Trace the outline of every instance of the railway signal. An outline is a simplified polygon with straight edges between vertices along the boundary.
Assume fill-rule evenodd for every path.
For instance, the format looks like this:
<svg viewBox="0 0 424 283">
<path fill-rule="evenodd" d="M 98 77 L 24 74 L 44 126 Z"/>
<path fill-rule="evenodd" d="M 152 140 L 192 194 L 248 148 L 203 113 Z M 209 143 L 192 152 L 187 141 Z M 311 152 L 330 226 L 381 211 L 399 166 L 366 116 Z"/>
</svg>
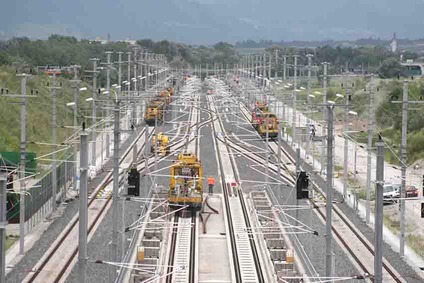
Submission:
<svg viewBox="0 0 424 283">
<path fill-rule="evenodd" d="M 305 171 L 300 171 L 298 175 L 296 185 L 297 199 L 305 199 L 309 198 L 309 189 L 308 191 L 309 185 L 309 177 Z"/>
<path fill-rule="evenodd" d="M 128 175 L 128 195 L 139 196 L 140 180 L 140 174 L 137 170 L 136 168 L 131 168 Z"/>
<path fill-rule="evenodd" d="M 424 218 L 424 203 L 421 203 L 421 218 Z"/>
</svg>

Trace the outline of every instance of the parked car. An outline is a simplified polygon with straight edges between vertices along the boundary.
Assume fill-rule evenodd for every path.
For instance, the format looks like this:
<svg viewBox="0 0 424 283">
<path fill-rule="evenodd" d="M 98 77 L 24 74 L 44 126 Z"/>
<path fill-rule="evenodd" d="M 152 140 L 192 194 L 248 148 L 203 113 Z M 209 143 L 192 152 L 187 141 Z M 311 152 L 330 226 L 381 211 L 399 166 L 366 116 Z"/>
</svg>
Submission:
<svg viewBox="0 0 424 283">
<path fill-rule="evenodd" d="M 418 190 L 415 186 L 411 185 L 407 186 L 406 187 L 406 196 L 407 198 L 412 197 L 418 197 Z"/>
<path fill-rule="evenodd" d="M 398 201 L 395 199 L 399 198 L 399 192 L 400 190 L 398 186 L 391 184 L 385 184 L 383 187 L 383 202 L 386 203 L 394 203 Z"/>
</svg>

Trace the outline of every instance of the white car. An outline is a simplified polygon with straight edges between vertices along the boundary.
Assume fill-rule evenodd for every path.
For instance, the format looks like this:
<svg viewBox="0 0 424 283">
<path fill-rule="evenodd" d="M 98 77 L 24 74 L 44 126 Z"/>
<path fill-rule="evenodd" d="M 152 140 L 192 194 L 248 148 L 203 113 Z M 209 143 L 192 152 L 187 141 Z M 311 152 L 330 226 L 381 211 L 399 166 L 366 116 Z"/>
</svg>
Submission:
<svg viewBox="0 0 424 283">
<path fill-rule="evenodd" d="M 383 188 L 383 195 L 384 203 L 393 203 L 398 201 L 395 199 L 399 198 L 399 192 L 398 185 L 389 184 L 385 184 Z"/>
</svg>

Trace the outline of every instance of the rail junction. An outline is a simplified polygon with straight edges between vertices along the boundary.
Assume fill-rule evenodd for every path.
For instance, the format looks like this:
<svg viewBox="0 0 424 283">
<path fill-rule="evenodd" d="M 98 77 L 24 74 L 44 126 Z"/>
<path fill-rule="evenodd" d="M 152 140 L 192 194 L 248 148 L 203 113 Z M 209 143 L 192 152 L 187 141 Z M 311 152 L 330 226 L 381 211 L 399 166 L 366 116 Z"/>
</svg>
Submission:
<svg viewBox="0 0 424 283">
<path fill-rule="evenodd" d="M 324 258 L 326 212 L 324 202 L 326 195 L 321 176 L 311 176 L 308 199 L 298 199 L 296 189 L 298 170 L 310 170 L 302 160 L 296 159 L 294 150 L 282 140 L 280 127 L 277 137 L 264 136 L 252 126 L 252 115 L 257 102 L 267 100 L 264 93 L 245 77 L 234 83 L 234 73 L 221 77 L 210 76 L 205 78 L 201 73 L 182 78 L 181 74 L 173 73 L 174 77 L 183 83 L 163 110 L 161 121 L 153 119 L 153 125 L 140 124 L 132 135 L 132 140 L 126 148 L 121 148 L 119 159 L 119 182 L 122 217 L 120 225 L 119 261 L 110 261 L 108 256 L 110 252 L 108 243 L 99 246 L 108 228 L 106 219 L 111 217 L 113 173 L 109 172 L 91 192 L 88 199 L 88 236 L 87 281 L 92 282 L 339 282 L 374 282 L 373 245 L 349 219 L 336 203 L 332 206 L 333 222 L 332 228 L 334 239 L 332 250 L 335 259 L 332 277 L 325 277 Z M 79 215 L 75 216 L 24 278 L 22 282 L 78 282 L 79 275 L 78 256 L 78 231 Z M 186 183 L 203 181 L 200 209 L 192 209 L 193 195 L 177 191 L 183 202 L 170 203 L 170 182 L 172 178 L 182 178 Z M 190 177 L 169 173 L 184 154 L 193 154 L 200 162 L 203 174 L 191 173 Z M 420 282 L 415 276 L 408 277 L 384 258 L 383 282 Z M 140 174 L 140 196 L 126 194 L 128 170 L 133 165 Z M 152 137 L 160 133 L 170 138 L 164 155 L 157 148 L 152 146 Z M 217 180 L 213 193 L 208 194 L 205 179 L 211 175 Z M 129 210 L 133 210 L 131 219 L 124 216 Z M 244 88 L 255 89 L 247 95 Z M 268 132 L 271 124 L 264 118 Z M 144 113 L 148 112 L 149 105 L 145 105 Z"/>
</svg>

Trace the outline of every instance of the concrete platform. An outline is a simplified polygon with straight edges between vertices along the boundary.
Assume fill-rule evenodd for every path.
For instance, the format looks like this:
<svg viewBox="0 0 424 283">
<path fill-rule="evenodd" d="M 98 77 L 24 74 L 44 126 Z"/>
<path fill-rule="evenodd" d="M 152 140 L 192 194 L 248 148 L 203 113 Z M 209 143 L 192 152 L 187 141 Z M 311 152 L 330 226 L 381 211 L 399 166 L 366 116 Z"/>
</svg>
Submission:
<svg viewBox="0 0 424 283">
<path fill-rule="evenodd" d="M 201 225 L 198 226 L 199 239 L 198 252 L 199 264 L 198 262 L 199 270 L 199 274 L 198 276 L 199 282 L 232 282 L 229 255 L 229 248 L 227 244 L 227 240 L 221 195 L 216 194 L 211 197 L 209 197 L 208 202 L 214 209 L 218 210 L 219 214 L 211 214 L 206 224 L 207 233 L 203 235 Z"/>
</svg>

